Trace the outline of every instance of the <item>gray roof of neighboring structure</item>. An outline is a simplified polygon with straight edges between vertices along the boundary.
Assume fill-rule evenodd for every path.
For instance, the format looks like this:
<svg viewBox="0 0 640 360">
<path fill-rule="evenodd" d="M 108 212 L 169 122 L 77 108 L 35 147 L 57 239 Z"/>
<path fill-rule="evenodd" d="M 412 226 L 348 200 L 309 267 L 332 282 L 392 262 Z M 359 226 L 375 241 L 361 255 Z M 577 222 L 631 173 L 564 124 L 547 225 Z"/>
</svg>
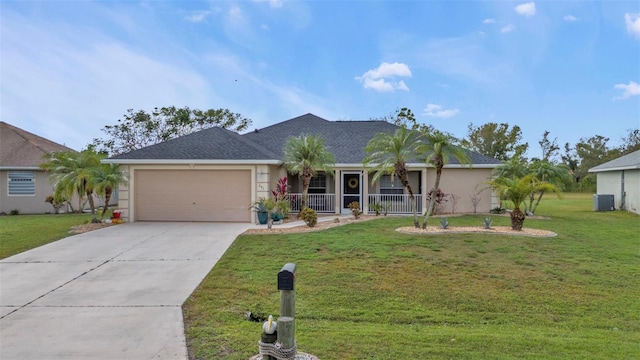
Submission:
<svg viewBox="0 0 640 360">
<path fill-rule="evenodd" d="M 624 155 L 618 158 L 605 163 L 594 167 L 587 171 L 592 172 L 615 171 L 626 170 L 640 169 L 640 150 Z"/>
<path fill-rule="evenodd" d="M 43 157 L 47 154 L 60 151 L 74 151 L 74 150 L 4 122 L 0 121 L 0 169 L 13 169 L 26 168 L 35 169 L 44 161 Z"/>
<path fill-rule="evenodd" d="M 363 151 L 369 140 L 381 132 L 392 132 L 399 128 L 395 125 L 381 120 L 359 121 L 329 121 L 312 114 L 307 114 L 241 135 L 221 128 L 212 128 L 127 153 L 116 156 L 110 159 L 144 159 L 155 160 L 168 159 L 255 160 L 282 160 L 284 156 L 284 147 L 288 138 L 302 134 L 321 135 L 325 140 L 325 144 L 329 151 L 333 153 L 338 164 L 360 164 L 365 155 Z M 501 161 L 470 151 L 468 153 L 474 165 L 498 165 Z M 454 159 L 450 160 L 453 165 L 459 163 Z"/>
</svg>

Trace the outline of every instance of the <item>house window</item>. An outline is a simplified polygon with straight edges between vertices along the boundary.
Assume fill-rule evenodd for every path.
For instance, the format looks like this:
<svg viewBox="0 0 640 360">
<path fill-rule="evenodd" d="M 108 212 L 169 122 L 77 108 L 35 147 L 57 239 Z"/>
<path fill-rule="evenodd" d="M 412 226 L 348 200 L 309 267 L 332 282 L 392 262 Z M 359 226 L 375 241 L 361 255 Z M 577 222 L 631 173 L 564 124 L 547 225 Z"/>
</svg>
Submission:
<svg viewBox="0 0 640 360">
<path fill-rule="evenodd" d="M 380 194 L 395 195 L 402 195 L 404 192 L 404 188 L 401 181 L 398 177 L 394 177 L 393 182 L 390 175 L 383 175 L 380 179 Z"/>
<path fill-rule="evenodd" d="M 35 195 L 35 172 L 31 171 L 9 171 L 8 174 L 8 195 Z"/>
<path fill-rule="evenodd" d="M 310 181 L 308 192 L 310 194 L 322 194 L 326 193 L 326 175 L 323 173 L 319 173 L 315 175 L 317 176 L 312 177 Z"/>
</svg>

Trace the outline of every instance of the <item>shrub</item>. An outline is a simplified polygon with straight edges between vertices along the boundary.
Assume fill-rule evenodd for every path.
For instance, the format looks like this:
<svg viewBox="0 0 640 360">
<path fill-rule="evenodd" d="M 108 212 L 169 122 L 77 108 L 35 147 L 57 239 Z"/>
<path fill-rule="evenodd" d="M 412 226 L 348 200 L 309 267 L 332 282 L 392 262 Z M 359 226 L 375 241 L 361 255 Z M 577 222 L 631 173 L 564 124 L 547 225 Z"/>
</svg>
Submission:
<svg viewBox="0 0 640 360">
<path fill-rule="evenodd" d="M 449 223 L 447 217 L 445 217 L 441 219 L 441 226 L 443 229 L 447 229 L 449 227 Z"/>
<path fill-rule="evenodd" d="M 314 227 L 317 223 L 317 216 L 316 212 L 312 209 L 308 207 L 306 207 L 300 212 L 299 217 L 310 227 Z"/>
<path fill-rule="evenodd" d="M 506 211 L 506 209 L 499 206 L 490 210 L 491 213 L 496 214 L 504 214 Z"/>
<path fill-rule="evenodd" d="M 493 222 L 491 218 L 489 217 L 485 217 L 484 219 L 484 223 L 485 229 L 491 229 L 492 222 Z"/>
<path fill-rule="evenodd" d="M 19 210 L 17 209 L 12 209 L 9 214 L 12 215 L 19 215 Z"/>
<path fill-rule="evenodd" d="M 360 209 L 360 203 L 357 201 L 352 201 L 348 206 L 348 207 L 351 211 L 354 217 L 354 218 L 358 219 L 362 213 L 362 212 Z"/>
</svg>

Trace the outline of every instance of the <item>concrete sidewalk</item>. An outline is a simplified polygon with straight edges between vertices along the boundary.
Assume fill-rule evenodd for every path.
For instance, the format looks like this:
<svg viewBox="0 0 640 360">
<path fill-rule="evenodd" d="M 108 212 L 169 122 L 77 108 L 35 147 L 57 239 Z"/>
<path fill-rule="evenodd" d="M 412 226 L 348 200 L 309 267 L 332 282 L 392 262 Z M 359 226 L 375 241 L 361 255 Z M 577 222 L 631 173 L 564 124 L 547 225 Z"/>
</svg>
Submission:
<svg viewBox="0 0 640 360">
<path fill-rule="evenodd" d="M 239 234 L 249 228 L 249 224 L 195 223 L 128 223 L 70 237 L 0 261 L 0 359 L 187 359 L 181 306 Z"/>
</svg>

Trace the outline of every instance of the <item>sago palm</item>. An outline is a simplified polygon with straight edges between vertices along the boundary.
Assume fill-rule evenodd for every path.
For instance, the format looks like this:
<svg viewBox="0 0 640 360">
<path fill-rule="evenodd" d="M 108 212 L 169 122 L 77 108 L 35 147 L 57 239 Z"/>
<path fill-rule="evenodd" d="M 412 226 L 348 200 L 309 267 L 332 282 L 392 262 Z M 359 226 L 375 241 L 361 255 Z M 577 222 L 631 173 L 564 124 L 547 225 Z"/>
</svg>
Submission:
<svg viewBox="0 0 640 360">
<path fill-rule="evenodd" d="M 416 132 L 403 126 L 397 129 L 394 133 L 379 133 L 373 138 L 368 143 L 364 150 L 366 155 L 362 162 L 365 167 L 373 165 L 374 174 L 373 179 L 374 184 L 379 179 L 381 175 L 387 174 L 398 178 L 410 196 L 412 210 L 414 218 L 414 227 L 419 227 L 417 212 L 416 200 L 408 178 L 408 170 L 405 163 L 415 156 L 415 151 L 418 144 Z"/>
<path fill-rule="evenodd" d="M 487 184 L 503 198 L 512 202 L 514 207 L 510 215 L 511 219 L 511 225 L 513 230 L 521 231 L 525 218 L 525 214 L 520 208 L 523 202 L 533 193 L 544 191 L 547 192 L 553 192 L 559 195 L 561 191 L 554 185 L 544 181 L 537 180 L 534 175 L 530 174 L 520 178 L 514 177 L 498 177 L 488 181 Z"/>
<path fill-rule="evenodd" d="M 440 186 L 441 177 L 444 166 L 449 162 L 450 158 L 456 158 L 461 165 L 471 165 L 471 161 L 465 150 L 454 144 L 455 139 L 450 136 L 438 131 L 428 132 L 424 131 L 421 135 L 422 141 L 417 150 L 418 156 L 422 158 L 426 163 L 434 166 L 436 170 L 436 177 L 434 185 L 432 189 L 432 198 L 429 202 L 428 208 L 425 214 L 422 226 L 423 229 L 427 227 L 428 219 L 434 209 L 436 201 L 435 200 L 436 194 Z"/>
<path fill-rule="evenodd" d="M 289 138 L 284 149 L 284 165 L 288 172 L 294 175 L 299 175 L 302 179 L 303 186 L 301 210 L 306 207 L 307 201 L 308 191 L 311 179 L 315 175 L 317 171 L 325 171 L 326 173 L 333 174 L 333 170 L 335 163 L 335 157 L 325 146 L 324 140 L 321 136 L 311 135 L 299 135 L 301 136 Z"/>
</svg>

